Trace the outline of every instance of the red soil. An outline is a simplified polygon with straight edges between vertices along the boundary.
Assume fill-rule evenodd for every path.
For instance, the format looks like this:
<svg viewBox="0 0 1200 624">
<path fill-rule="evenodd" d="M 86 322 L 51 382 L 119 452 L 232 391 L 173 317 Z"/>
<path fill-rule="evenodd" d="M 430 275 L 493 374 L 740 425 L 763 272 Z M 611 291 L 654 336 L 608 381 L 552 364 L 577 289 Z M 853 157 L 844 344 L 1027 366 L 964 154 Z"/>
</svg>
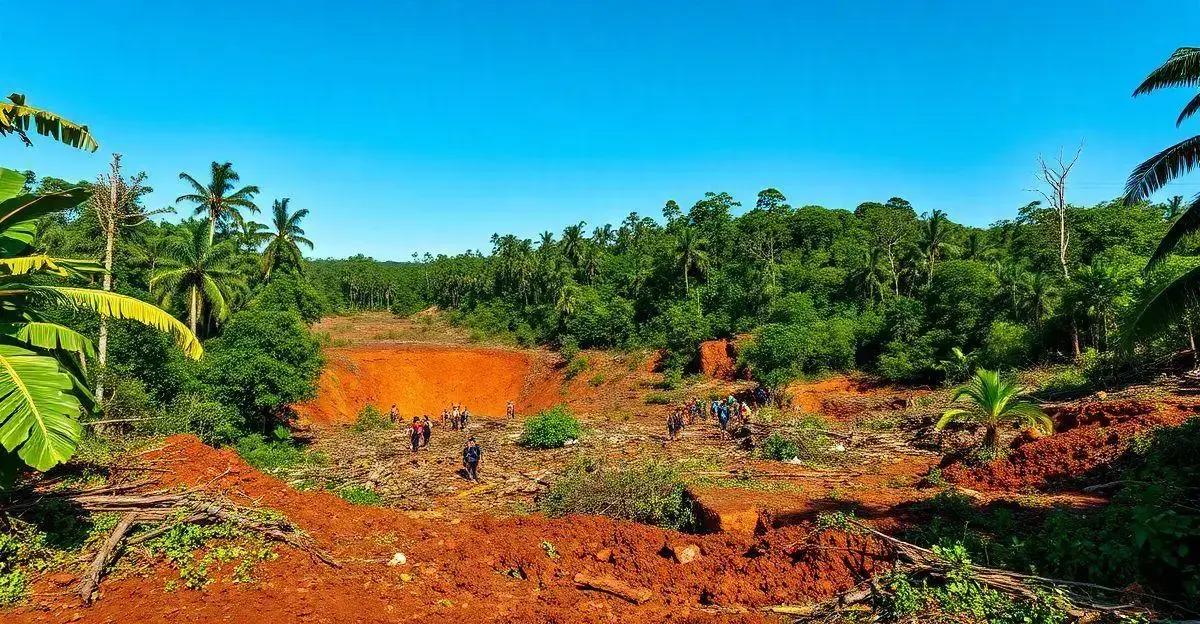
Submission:
<svg viewBox="0 0 1200 624">
<path fill-rule="evenodd" d="M 1011 451 L 1007 457 L 981 466 L 973 466 L 957 463 L 944 469 L 943 476 L 949 481 L 972 488 L 1013 490 L 1030 487 L 1047 488 L 1072 479 L 1086 478 L 1090 473 L 1105 469 L 1127 451 L 1135 436 L 1152 427 L 1178 425 L 1196 413 L 1198 406 L 1189 404 L 1158 404 L 1139 401 L 1123 401 L 1110 403 L 1097 402 L 1064 406 L 1047 410 L 1055 422 L 1055 434 L 1043 437 L 1022 434 L 1013 441 Z"/>
<path fill-rule="evenodd" d="M 460 403 L 478 417 L 504 416 L 507 401 L 514 401 L 519 411 L 528 412 L 547 408 L 558 401 L 559 378 L 533 353 L 505 349 L 408 344 L 379 344 L 327 350 L 328 363 L 320 379 L 317 398 L 295 408 L 303 422 L 322 424 L 352 422 L 365 405 L 372 404 L 385 413 L 394 402 L 402 415 L 438 414 L 452 403 Z"/>
<path fill-rule="evenodd" d="M 244 464 L 233 452 L 213 450 L 190 436 L 174 436 L 151 460 L 171 470 L 160 477 L 163 486 L 204 484 L 244 503 L 258 504 L 283 512 L 344 565 L 340 570 L 316 562 L 292 548 L 279 546 L 280 558 L 259 565 L 254 583 L 238 584 L 218 580 L 205 591 L 163 589 L 172 571 L 118 573 L 102 583 L 100 600 L 89 608 L 80 605 L 69 590 L 74 580 L 57 575 L 35 581 L 35 604 L 3 614 L 4 622 L 143 622 L 193 624 L 221 621 L 269 624 L 299 622 L 460 622 L 656 622 L 765 621 L 753 608 L 770 604 L 799 603 L 830 596 L 880 568 L 887 554 L 877 542 L 857 536 L 796 526 L 768 530 L 761 535 L 688 535 L 597 517 L 574 517 L 558 520 L 535 516 L 501 520 L 481 517 L 460 522 L 421 520 L 385 509 L 353 506 L 327 492 L 298 492 Z M 580 572 L 610 575 L 634 587 L 651 588 L 656 597 L 638 607 L 614 596 L 578 589 L 571 580 Z M 703 554 L 694 562 L 678 565 L 664 552 L 667 544 L 696 543 Z M 393 567 L 384 564 L 396 552 L 406 552 L 409 564 Z M 715 615 L 704 608 L 716 605 L 736 609 Z M 560 557 L 551 559 L 542 545 L 552 543 Z"/>
<path fill-rule="evenodd" d="M 736 356 L 736 350 L 734 344 L 726 339 L 703 341 L 699 348 L 699 359 L 701 372 L 711 378 L 729 381 L 735 380 L 737 375 Z"/>
</svg>

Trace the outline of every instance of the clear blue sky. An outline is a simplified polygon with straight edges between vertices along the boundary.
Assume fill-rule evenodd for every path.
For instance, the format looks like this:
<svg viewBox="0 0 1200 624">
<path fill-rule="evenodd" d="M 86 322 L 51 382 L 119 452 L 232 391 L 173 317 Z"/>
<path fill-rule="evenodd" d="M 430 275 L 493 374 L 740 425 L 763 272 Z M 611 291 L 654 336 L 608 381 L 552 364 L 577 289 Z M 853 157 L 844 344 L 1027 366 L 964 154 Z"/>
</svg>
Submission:
<svg viewBox="0 0 1200 624">
<path fill-rule="evenodd" d="M 748 206 L 762 187 L 777 186 L 795 203 L 851 208 L 863 201 L 905 196 L 920 211 L 943 208 L 957 220 L 980 225 L 1005 217 L 1030 200 L 1036 155 L 1087 142 L 1069 199 L 1084 204 L 1114 197 L 1135 162 L 1196 128 L 1174 129 L 1175 114 L 1190 93 L 1167 93 L 1134 100 L 1129 95 L 1140 79 L 1179 45 L 1196 45 L 1200 4 L 1175 0 L 1026 2 L 892 1 L 829 2 L 345 2 L 42 2 L 35 11 L 14 15 L 4 33 L 6 60 L 0 90 L 25 92 L 32 102 L 91 125 L 102 151 L 86 155 L 43 139 L 27 150 L 14 140 L 0 141 L 0 164 L 70 179 L 95 177 L 114 150 L 151 176 L 153 206 L 169 204 L 182 190 L 177 173 L 205 174 L 210 160 L 231 160 L 244 179 L 263 188 L 262 206 L 283 195 L 313 212 L 306 225 L 321 257 L 365 253 L 381 259 L 407 259 L 412 251 L 452 252 L 488 246 L 493 231 L 534 234 L 578 221 L 616 223 L 631 210 L 656 216 L 667 198 L 688 207 L 706 191 L 729 191 Z M 1194 193 L 1200 184 L 1183 182 L 1167 192 Z"/>
</svg>

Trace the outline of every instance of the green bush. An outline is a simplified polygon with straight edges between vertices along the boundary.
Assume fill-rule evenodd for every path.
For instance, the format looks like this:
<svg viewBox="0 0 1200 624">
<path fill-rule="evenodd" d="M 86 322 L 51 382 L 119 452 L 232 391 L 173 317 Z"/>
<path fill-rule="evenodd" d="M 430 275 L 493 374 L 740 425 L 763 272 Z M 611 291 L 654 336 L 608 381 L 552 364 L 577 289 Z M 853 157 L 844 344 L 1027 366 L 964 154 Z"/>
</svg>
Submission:
<svg viewBox="0 0 1200 624">
<path fill-rule="evenodd" d="M 644 463 L 622 468 L 579 462 L 568 469 L 566 473 L 556 480 L 539 502 L 540 509 L 552 517 L 570 514 L 596 514 L 678 530 L 691 529 L 695 524 L 695 517 L 685 493 L 685 486 L 677 471 L 662 464 Z"/>
<path fill-rule="evenodd" d="M 568 380 L 572 379 L 588 369 L 589 365 L 589 360 L 585 357 L 581 356 L 577 356 L 571 359 L 565 368 L 564 377 Z"/>
<path fill-rule="evenodd" d="M 308 452 L 297 446 L 292 441 L 275 439 L 269 440 L 259 434 L 252 434 L 239 439 L 235 448 L 241 457 L 252 466 L 269 473 L 278 472 L 298 465 L 323 465 L 327 463 L 327 459 L 323 455 Z"/>
<path fill-rule="evenodd" d="M 577 339 L 581 347 L 610 347 L 626 344 L 634 329 L 634 306 L 626 299 L 607 289 L 603 291 L 589 286 L 582 286 L 577 290 L 573 308 L 570 314 L 564 316 L 563 325 L 565 331 Z"/>
<path fill-rule="evenodd" d="M 564 406 L 560 405 L 544 411 L 526 420 L 524 424 L 524 429 L 519 441 L 521 445 L 531 448 L 539 449 L 558 448 L 564 446 L 567 441 L 580 438 L 583 432 L 581 424 L 573 414 Z"/>
<path fill-rule="evenodd" d="M 176 397 L 163 411 L 159 418 L 145 423 L 141 430 L 158 435 L 170 435 L 182 433 L 194 434 L 206 443 L 212 445 L 227 444 L 245 434 L 244 421 L 237 410 L 224 404 L 193 393 L 185 393 Z"/>
<path fill-rule="evenodd" d="M 138 378 L 124 374 L 114 374 L 111 370 L 101 374 L 105 387 L 105 398 L 103 404 L 103 415 L 104 419 L 135 421 L 156 418 L 158 410 L 153 398 L 148 392 L 144 383 Z"/>
<path fill-rule="evenodd" d="M 374 506 L 379 506 L 382 502 L 381 497 L 373 490 L 363 486 L 348 486 L 338 490 L 338 495 L 345 500 L 355 505 Z"/>
<path fill-rule="evenodd" d="M 351 429 L 357 432 L 384 430 L 392 428 L 394 424 L 390 420 L 389 416 L 381 411 L 372 404 L 366 404 L 359 412 L 355 422 L 351 425 Z"/>
<path fill-rule="evenodd" d="M 673 402 L 671 395 L 664 392 L 649 392 L 645 398 L 645 403 L 653 405 L 667 405 Z"/>
<path fill-rule="evenodd" d="M 1028 363 L 1033 349 L 1033 335 L 1028 327 L 1005 321 L 997 320 L 992 323 L 984 339 L 982 359 L 983 365 L 993 369 L 1007 369 Z"/>
<path fill-rule="evenodd" d="M 330 305 L 322 293 L 309 283 L 293 275 L 287 274 L 272 275 L 271 281 L 255 296 L 250 305 L 265 310 L 297 313 L 305 323 L 311 324 L 320 320 L 330 310 Z"/>
<path fill-rule="evenodd" d="M 797 444 L 791 440 L 777 432 L 773 432 L 760 445 L 759 452 L 761 457 L 777 461 L 786 461 L 798 457 L 800 450 Z"/>
<path fill-rule="evenodd" d="M 315 396 L 317 380 L 323 364 L 318 341 L 296 313 L 252 308 L 234 314 L 219 337 L 208 341 L 200 377 L 213 397 L 238 408 L 247 424 L 265 432 L 286 414 L 292 405 Z"/>
</svg>

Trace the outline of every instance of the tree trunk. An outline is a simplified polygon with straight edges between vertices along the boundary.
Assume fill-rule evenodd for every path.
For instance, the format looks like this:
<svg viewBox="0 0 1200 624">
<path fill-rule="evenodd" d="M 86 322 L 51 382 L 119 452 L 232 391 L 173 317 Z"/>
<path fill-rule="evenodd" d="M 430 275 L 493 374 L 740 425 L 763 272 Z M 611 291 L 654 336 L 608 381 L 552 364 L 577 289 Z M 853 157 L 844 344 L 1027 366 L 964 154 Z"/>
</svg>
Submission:
<svg viewBox="0 0 1200 624">
<path fill-rule="evenodd" d="M 1073 355 L 1075 360 L 1079 359 L 1081 355 L 1080 339 L 1078 327 L 1076 321 L 1072 318 L 1071 325 Z"/>
<path fill-rule="evenodd" d="M 191 331 L 195 336 L 197 330 L 198 301 L 199 297 L 196 285 L 190 288 L 189 313 L 189 323 Z"/>
<path fill-rule="evenodd" d="M 985 432 L 983 440 L 983 447 L 989 449 L 994 449 L 997 447 L 998 437 L 996 425 L 985 425 Z"/>
<path fill-rule="evenodd" d="M 117 223 L 115 219 L 116 215 L 112 214 L 104 225 L 106 241 L 104 259 L 104 266 L 105 272 L 103 277 L 102 288 L 104 292 L 111 292 L 113 283 L 112 273 Z M 108 319 L 101 314 L 99 331 L 97 356 L 100 368 L 101 377 L 98 382 L 95 394 L 96 408 L 102 408 L 105 395 L 105 390 L 103 379 L 107 359 L 108 341 Z M 117 210 L 117 181 L 113 180 L 110 185 L 110 197 L 112 210 Z M 115 175 L 119 175 L 119 170 L 114 170 Z"/>
</svg>

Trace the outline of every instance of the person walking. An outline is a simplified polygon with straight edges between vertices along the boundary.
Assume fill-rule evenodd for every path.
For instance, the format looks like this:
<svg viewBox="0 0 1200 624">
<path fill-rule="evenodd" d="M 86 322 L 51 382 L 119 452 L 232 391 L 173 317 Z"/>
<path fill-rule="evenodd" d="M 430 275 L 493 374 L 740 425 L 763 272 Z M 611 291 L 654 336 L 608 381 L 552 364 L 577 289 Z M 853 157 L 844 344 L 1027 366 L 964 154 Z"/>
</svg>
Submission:
<svg viewBox="0 0 1200 624">
<path fill-rule="evenodd" d="M 468 410 L 464 408 L 460 415 L 460 428 L 464 431 L 467 427 L 470 416 L 470 414 Z"/>
<path fill-rule="evenodd" d="M 410 429 L 410 435 L 411 449 L 414 453 L 418 451 L 421 445 L 422 433 L 423 428 L 419 417 L 414 417 Z"/>
<path fill-rule="evenodd" d="M 511 419 L 515 417 L 515 403 L 511 400 L 507 402 L 506 409 L 506 418 Z"/>
<path fill-rule="evenodd" d="M 432 423 L 427 414 L 422 417 L 422 445 L 424 447 L 428 446 L 431 437 L 432 427 Z"/>
<path fill-rule="evenodd" d="M 398 425 L 400 422 L 400 415 L 396 404 L 394 402 L 391 406 L 389 413 L 389 422 L 394 425 Z"/>
<path fill-rule="evenodd" d="M 473 436 L 469 438 L 463 452 L 463 464 L 468 479 L 475 482 L 479 482 L 478 474 L 478 470 L 482 455 L 482 449 L 477 443 L 475 437 Z"/>
</svg>

